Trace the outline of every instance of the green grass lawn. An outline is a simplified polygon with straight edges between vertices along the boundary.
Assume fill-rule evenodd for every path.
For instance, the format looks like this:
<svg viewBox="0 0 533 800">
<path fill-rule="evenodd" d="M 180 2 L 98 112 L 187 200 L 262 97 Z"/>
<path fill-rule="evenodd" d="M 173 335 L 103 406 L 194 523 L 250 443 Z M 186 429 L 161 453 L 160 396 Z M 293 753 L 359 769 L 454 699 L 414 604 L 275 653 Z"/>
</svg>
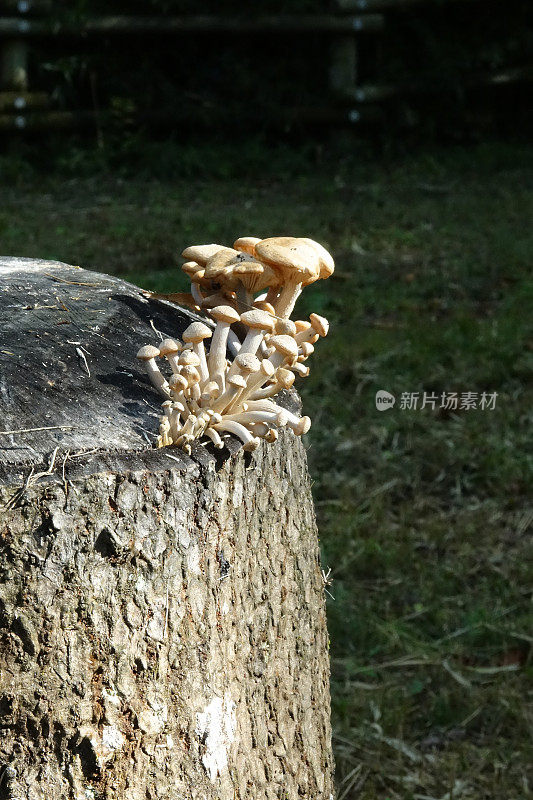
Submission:
<svg viewBox="0 0 533 800">
<path fill-rule="evenodd" d="M 250 169 L 231 163 L 213 178 L 202 169 L 181 179 L 113 178 L 103 175 L 86 179 L 28 176 L 0 192 L 0 253 L 56 259 L 120 275 L 150 289 L 185 290 L 177 253 L 191 243 L 218 241 L 229 245 L 239 235 L 306 235 L 323 242 L 335 256 L 338 270 L 331 279 L 308 288 L 299 302 L 300 316 L 315 310 L 331 319 L 331 336 L 317 344 L 309 378 L 300 384 L 305 408 L 314 421 L 307 442 L 325 568 L 331 568 L 328 603 L 331 644 L 334 739 L 339 799 L 384 800 L 524 800 L 533 796 L 532 751 L 533 696 L 531 586 L 531 448 L 532 394 L 526 390 L 533 354 L 531 267 L 533 248 L 533 148 L 481 146 L 417 155 L 388 163 L 326 158 L 312 164 L 277 154 Z M 448 410 L 439 408 L 442 392 L 497 392 L 495 409 Z M 426 391 L 439 397 L 435 408 L 400 409 L 401 394 Z M 398 398 L 393 409 L 377 412 L 374 400 L 377 389 L 386 389 Z"/>
</svg>

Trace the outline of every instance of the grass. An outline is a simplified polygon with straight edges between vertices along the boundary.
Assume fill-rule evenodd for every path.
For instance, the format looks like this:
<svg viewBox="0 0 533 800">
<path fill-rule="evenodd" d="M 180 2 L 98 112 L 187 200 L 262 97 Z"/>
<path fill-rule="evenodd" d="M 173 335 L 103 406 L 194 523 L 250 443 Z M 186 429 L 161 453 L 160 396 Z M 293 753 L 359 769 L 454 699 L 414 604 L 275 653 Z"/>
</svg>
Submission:
<svg viewBox="0 0 533 800">
<path fill-rule="evenodd" d="M 337 258 L 336 276 L 305 291 L 299 314 L 319 311 L 332 321 L 331 335 L 317 346 L 310 377 L 300 385 L 305 407 L 314 422 L 307 442 L 325 567 L 331 567 L 328 606 L 331 643 L 334 739 L 339 797 L 363 800 L 524 800 L 532 797 L 532 668 L 530 494 L 531 393 L 526 389 L 532 363 L 530 258 L 533 251 L 533 149 L 480 145 L 422 154 L 387 163 L 325 157 L 309 165 L 277 155 L 252 165 L 224 161 L 223 172 L 212 178 L 201 169 L 180 179 L 37 176 L 31 172 L 0 191 L 0 252 L 57 259 L 115 273 L 151 289 L 181 290 L 186 286 L 177 266 L 177 252 L 192 242 L 231 242 L 236 235 L 287 233 L 313 236 L 327 245 Z M 498 392 L 495 410 L 400 409 L 401 392 Z M 373 398 L 380 388 L 397 396 L 394 409 L 378 412 Z"/>
</svg>

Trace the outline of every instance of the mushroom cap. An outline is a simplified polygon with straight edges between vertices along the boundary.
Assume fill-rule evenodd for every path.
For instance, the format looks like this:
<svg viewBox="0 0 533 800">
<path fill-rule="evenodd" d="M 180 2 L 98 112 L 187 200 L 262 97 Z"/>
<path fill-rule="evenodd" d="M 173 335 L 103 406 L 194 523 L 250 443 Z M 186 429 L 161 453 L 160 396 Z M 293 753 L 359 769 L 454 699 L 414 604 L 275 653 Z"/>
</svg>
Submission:
<svg viewBox="0 0 533 800">
<path fill-rule="evenodd" d="M 215 280 L 219 275 L 223 275 L 227 270 L 231 270 L 232 267 L 246 260 L 255 261 L 249 254 L 230 248 L 224 247 L 208 259 L 206 266 L 206 277 Z"/>
<path fill-rule="evenodd" d="M 237 322 L 240 320 L 240 316 L 234 308 L 228 305 L 219 305 L 210 309 L 209 313 L 212 318 L 217 321 L 224 322 L 232 324 Z"/>
<path fill-rule="evenodd" d="M 216 244 L 208 244 L 204 245 L 193 245 L 186 248 L 181 254 L 183 258 L 196 262 L 200 265 L 205 266 L 209 258 L 211 257 L 220 250 L 225 249 L 224 246 Z"/>
<path fill-rule="evenodd" d="M 294 373 L 290 370 L 283 368 L 279 368 L 276 375 L 277 379 L 284 389 L 288 389 L 294 384 L 295 378 Z"/>
<path fill-rule="evenodd" d="M 311 420 L 309 416 L 304 416 L 300 418 L 300 419 L 297 425 L 294 429 L 294 433 L 299 436 L 307 433 L 311 426 Z"/>
<path fill-rule="evenodd" d="M 158 357 L 160 354 L 160 349 L 151 345 L 146 345 L 141 347 L 137 353 L 137 358 L 141 360 L 146 361 Z"/>
<path fill-rule="evenodd" d="M 282 277 L 283 283 L 291 279 L 305 285 L 314 281 L 320 277 L 320 258 L 316 250 L 303 239 L 295 237 L 273 237 L 263 240 L 254 247 L 257 258 L 269 265 Z"/>
<path fill-rule="evenodd" d="M 329 323 L 327 319 L 315 313 L 311 313 L 309 318 L 313 328 L 319 336 L 324 337 L 326 336 L 329 330 Z"/>
<path fill-rule="evenodd" d="M 228 377 L 228 382 L 233 386 L 241 388 L 246 388 L 246 381 L 240 374 L 236 374 Z"/>
<path fill-rule="evenodd" d="M 219 384 L 215 381 L 209 381 L 204 387 L 204 392 L 210 396 L 215 399 L 220 395 L 220 388 Z"/>
<path fill-rule="evenodd" d="M 170 377 L 169 382 L 169 387 L 171 391 L 180 391 L 188 387 L 188 381 L 183 375 L 179 374 L 175 374 Z"/>
<path fill-rule="evenodd" d="M 258 309 L 253 309 L 242 314 L 240 318 L 241 322 L 245 324 L 251 329 L 262 330 L 272 332 L 275 326 L 275 319 L 267 312 L 262 311 Z"/>
<path fill-rule="evenodd" d="M 159 347 L 159 351 L 161 356 L 169 355 L 180 352 L 181 346 L 174 340 L 169 338 L 162 341 Z"/>
<path fill-rule="evenodd" d="M 259 243 L 261 240 L 260 238 L 247 236 L 238 238 L 233 244 L 233 248 L 239 251 L 245 252 L 251 255 L 255 255 L 255 245 Z"/>
<path fill-rule="evenodd" d="M 270 267 L 253 258 L 249 253 L 228 248 L 226 248 L 211 257 L 206 264 L 205 277 L 211 281 L 235 288 L 239 282 L 250 292 L 260 291 L 268 286 L 273 282 L 279 282 L 279 279 Z"/>
<path fill-rule="evenodd" d="M 309 342 L 305 342 L 300 345 L 301 352 L 298 359 L 307 359 L 314 351 L 314 345 Z"/>
<path fill-rule="evenodd" d="M 256 356 L 251 353 L 243 353 L 237 355 L 234 361 L 240 368 L 243 372 L 248 373 L 255 373 L 259 371 L 261 366 L 261 362 Z"/>
<path fill-rule="evenodd" d="M 275 330 L 276 334 L 280 334 L 294 336 L 296 333 L 296 327 L 293 321 L 289 319 L 276 319 Z"/>
<path fill-rule="evenodd" d="M 192 322 L 181 335 L 184 342 L 188 342 L 197 343 L 203 340 L 203 339 L 211 337 L 213 332 L 212 329 L 201 322 Z"/>
<path fill-rule="evenodd" d="M 331 255 L 324 247 L 314 240 L 307 238 L 300 240 L 304 242 L 314 249 L 319 257 L 320 263 L 320 278 L 325 279 L 331 275 L 334 271 L 335 266 L 334 261 Z"/>
<path fill-rule="evenodd" d="M 269 313 L 275 317 L 275 309 L 273 305 L 265 300 L 256 300 L 253 305 L 255 309 L 256 308 L 262 311 Z"/>
<path fill-rule="evenodd" d="M 275 348 L 279 352 L 285 356 L 295 359 L 298 355 L 298 346 L 294 339 L 288 335 L 277 335 L 270 338 L 269 345 Z"/>
<path fill-rule="evenodd" d="M 276 371 L 275 367 L 272 364 L 268 359 L 263 359 L 261 362 L 261 372 L 267 377 L 272 377 Z"/>
<path fill-rule="evenodd" d="M 311 327 L 311 323 L 307 321 L 301 320 L 295 320 L 294 323 L 296 327 L 296 333 L 301 332 L 307 330 Z"/>
<path fill-rule="evenodd" d="M 178 363 L 181 366 L 192 366 L 197 367 L 200 363 L 200 359 L 198 355 L 194 351 L 190 350 L 183 350 L 179 358 Z"/>
<path fill-rule="evenodd" d="M 182 370 L 182 375 L 186 378 L 188 382 L 188 387 L 200 381 L 200 374 L 196 367 L 191 365 L 185 365 Z"/>
<path fill-rule="evenodd" d="M 237 277 L 242 284 L 249 292 L 254 293 L 261 291 L 266 288 L 272 286 L 276 286 L 280 284 L 280 277 L 271 266 L 254 260 L 250 258 L 250 260 L 244 260 L 233 269 L 233 275 Z"/>
</svg>

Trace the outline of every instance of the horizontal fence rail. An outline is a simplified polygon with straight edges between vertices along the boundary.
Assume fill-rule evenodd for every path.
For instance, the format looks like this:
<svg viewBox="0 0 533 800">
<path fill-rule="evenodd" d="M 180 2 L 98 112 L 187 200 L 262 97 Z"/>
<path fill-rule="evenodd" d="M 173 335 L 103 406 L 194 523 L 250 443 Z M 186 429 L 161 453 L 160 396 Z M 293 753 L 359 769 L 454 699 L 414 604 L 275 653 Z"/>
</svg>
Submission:
<svg viewBox="0 0 533 800">
<path fill-rule="evenodd" d="M 167 34 L 206 33 L 252 33 L 256 34 L 313 33 L 339 33 L 350 34 L 363 31 L 377 31 L 383 29 L 384 21 L 383 15 L 367 14 L 359 16 L 338 16 L 332 15 L 316 16 L 270 16 L 247 19 L 204 16 L 162 17 L 110 16 L 85 19 L 78 22 L 52 22 L 14 17 L 0 17 L 0 36 L 8 37 L 53 36 L 71 36 L 93 34 L 142 34 L 146 33 Z"/>
</svg>

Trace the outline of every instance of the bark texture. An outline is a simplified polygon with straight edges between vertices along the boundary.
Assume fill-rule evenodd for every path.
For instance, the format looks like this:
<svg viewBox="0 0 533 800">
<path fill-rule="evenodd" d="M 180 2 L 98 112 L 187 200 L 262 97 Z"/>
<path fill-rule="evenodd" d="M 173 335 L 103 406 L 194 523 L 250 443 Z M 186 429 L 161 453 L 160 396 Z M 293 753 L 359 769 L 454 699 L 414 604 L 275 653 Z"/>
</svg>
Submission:
<svg viewBox="0 0 533 800">
<path fill-rule="evenodd" d="M 275 442 L 247 455 L 233 442 L 222 457 L 198 446 L 190 459 L 171 449 L 165 452 L 142 451 L 88 452 L 77 458 L 62 457 L 70 442 L 64 433 L 51 475 L 29 479 L 28 462 L 16 464 L 0 483 L 0 798 L 43 800 L 329 800 L 333 795 L 329 711 L 329 673 L 323 580 L 304 447 L 288 430 Z"/>
</svg>

